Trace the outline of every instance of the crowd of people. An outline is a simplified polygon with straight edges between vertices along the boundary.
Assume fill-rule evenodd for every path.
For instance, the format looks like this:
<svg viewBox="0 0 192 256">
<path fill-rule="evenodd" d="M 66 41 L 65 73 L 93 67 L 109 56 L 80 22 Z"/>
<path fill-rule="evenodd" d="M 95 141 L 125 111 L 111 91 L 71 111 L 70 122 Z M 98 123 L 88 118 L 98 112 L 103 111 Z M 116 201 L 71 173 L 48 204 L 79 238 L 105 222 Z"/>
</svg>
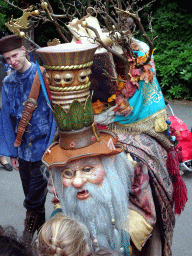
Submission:
<svg viewBox="0 0 192 256">
<path fill-rule="evenodd" d="M 19 172 L 25 197 L 24 202 L 26 213 L 22 238 L 20 242 L 8 236 L 2 226 L 0 236 L 0 255 L 35 255 L 82 256 L 93 255 L 172 256 L 171 247 L 175 218 L 175 212 L 180 214 L 187 200 L 186 188 L 176 168 L 179 163 L 178 150 L 175 146 L 163 132 L 167 130 L 167 117 L 163 96 L 155 75 L 155 70 L 150 71 L 151 81 L 140 81 L 139 86 L 131 96 L 126 99 L 131 108 L 131 113 L 127 115 L 118 115 L 113 108 L 94 116 L 92 105 L 89 80 L 93 58 L 98 45 L 92 44 L 69 43 L 41 48 L 36 51 L 42 60 L 46 70 L 29 60 L 26 56 L 26 51 L 21 38 L 15 35 L 10 35 L 0 39 L 0 52 L 9 66 L 13 70 L 3 79 L 2 96 L 2 104 L 0 120 L 0 159 L 3 166 L 9 171 L 13 168 Z M 45 204 L 48 181 L 51 186 L 54 196 L 55 211 L 49 220 L 45 221 Z M 146 54 L 148 49 L 146 45 L 133 38 L 134 47 L 138 57 Z M 11 166 L 3 161 L 3 155 L 11 158 Z M 178 181 L 180 182 L 179 195 L 174 193 Z M 119 60 L 116 64 L 116 69 L 122 74 L 122 66 L 118 68 Z M 42 164 L 48 176 L 46 180 L 43 170 Z M 159 131 L 157 127 L 166 126 L 163 130 Z M 102 128 L 96 125 L 95 120 Z"/>
</svg>

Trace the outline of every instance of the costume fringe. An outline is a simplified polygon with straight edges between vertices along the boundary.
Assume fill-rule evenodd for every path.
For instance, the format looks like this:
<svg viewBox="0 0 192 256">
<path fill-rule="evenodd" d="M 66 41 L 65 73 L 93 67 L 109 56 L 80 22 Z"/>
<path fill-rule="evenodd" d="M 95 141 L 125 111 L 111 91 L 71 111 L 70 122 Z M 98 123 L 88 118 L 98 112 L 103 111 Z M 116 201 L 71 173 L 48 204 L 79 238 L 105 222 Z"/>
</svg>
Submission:
<svg viewBox="0 0 192 256">
<path fill-rule="evenodd" d="M 179 170 L 179 162 L 182 162 L 182 156 L 181 158 L 182 152 L 181 154 L 181 149 L 177 147 L 175 148 L 172 146 L 170 149 L 169 154 L 168 152 L 167 167 L 170 175 L 171 175 L 173 183 L 174 191 L 173 199 L 175 204 L 175 214 L 176 214 L 180 215 L 183 210 L 188 199 L 187 194 L 187 189 L 182 177 L 181 176 Z"/>
<path fill-rule="evenodd" d="M 126 134 L 129 133 L 139 134 L 143 132 L 145 132 L 153 128 L 154 128 L 154 124 L 156 119 L 159 118 L 163 118 L 166 122 L 167 118 L 167 114 L 166 109 L 163 109 L 152 115 L 148 117 L 131 124 L 121 124 L 117 122 L 115 123 L 113 123 L 108 126 L 111 131 L 118 133 L 122 133 Z"/>
</svg>

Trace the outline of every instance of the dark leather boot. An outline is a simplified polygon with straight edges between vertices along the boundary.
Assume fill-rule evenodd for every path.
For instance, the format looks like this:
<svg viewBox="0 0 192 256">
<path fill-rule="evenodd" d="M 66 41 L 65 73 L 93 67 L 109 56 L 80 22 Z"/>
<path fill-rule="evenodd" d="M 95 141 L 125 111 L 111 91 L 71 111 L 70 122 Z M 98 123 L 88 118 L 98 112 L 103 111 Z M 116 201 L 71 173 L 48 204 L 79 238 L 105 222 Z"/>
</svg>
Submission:
<svg viewBox="0 0 192 256">
<path fill-rule="evenodd" d="M 26 218 L 24 224 L 23 238 L 23 242 L 26 248 L 30 248 L 34 233 L 39 230 L 44 223 L 45 221 L 45 213 L 36 213 L 32 211 L 27 211 L 26 214 Z"/>
<path fill-rule="evenodd" d="M 36 226 L 36 228 L 37 231 L 38 233 L 41 227 L 45 222 L 45 212 L 40 214 L 39 212 Z"/>
</svg>

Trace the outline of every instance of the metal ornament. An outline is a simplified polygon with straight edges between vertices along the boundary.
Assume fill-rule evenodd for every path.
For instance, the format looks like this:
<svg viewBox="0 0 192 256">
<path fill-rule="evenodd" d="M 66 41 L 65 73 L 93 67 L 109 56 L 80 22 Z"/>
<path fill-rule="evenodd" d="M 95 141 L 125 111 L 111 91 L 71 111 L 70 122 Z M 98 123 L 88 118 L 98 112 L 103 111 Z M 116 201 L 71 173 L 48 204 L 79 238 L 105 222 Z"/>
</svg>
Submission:
<svg viewBox="0 0 192 256">
<path fill-rule="evenodd" d="M 28 21 L 28 18 L 32 15 L 38 16 L 41 13 L 37 10 L 33 10 L 33 8 L 35 7 L 31 6 L 28 8 L 23 10 L 23 14 L 20 18 L 14 19 L 13 18 L 13 14 L 10 21 L 6 23 L 5 24 L 10 31 L 16 35 L 20 36 L 21 37 L 25 37 L 25 33 L 20 29 L 28 29 L 28 28 L 30 24 Z"/>
</svg>

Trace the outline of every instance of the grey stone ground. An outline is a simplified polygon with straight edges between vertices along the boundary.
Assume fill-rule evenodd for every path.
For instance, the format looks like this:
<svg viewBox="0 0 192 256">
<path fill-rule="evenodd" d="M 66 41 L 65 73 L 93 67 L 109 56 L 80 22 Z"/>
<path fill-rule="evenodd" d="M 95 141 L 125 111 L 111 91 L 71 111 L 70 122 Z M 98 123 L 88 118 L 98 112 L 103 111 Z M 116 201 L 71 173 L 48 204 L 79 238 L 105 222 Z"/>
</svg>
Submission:
<svg viewBox="0 0 192 256">
<path fill-rule="evenodd" d="M 11 225 L 17 229 L 19 235 L 23 234 L 22 233 L 23 227 L 23 223 L 25 216 L 25 211 L 22 204 L 23 204 L 24 197 L 18 171 L 7 172 L 2 168 L 0 166 L 0 225 Z M 183 176 L 185 182 L 188 190 L 188 201 L 185 209 L 181 216 L 176 218 L 176 225 L 174 233 L 173 242 L 173 256 L 192 256 L 192 213 L 191 215 L 192 208 L 192 202 L 191 204 L 192 196 L 192 173 L 187 172 Z M 184 104 L 170 103 L 174 111 L 175 115 L 184 121 L 187 125 L 190 130 L 192 126 L 192 104 Z M 53 210 L 51 202 L 52 196 L 48 194 L 46 204 L 46 214 L 47 218 L 49 218 Z M 2 79 L 3 74 L 1 70 L 1 62 L 0 65 L 0 82 Z M 1 101 L 1 93 L 0 95 L 0 103 Z M 171 115 L 170 110 L 169 113 Z"/>
<path fill-rule="evenodd" d="M 192 172 L 186 172 L 183 176 L 188 192 L 188 201 L 184 210 L 179 217 L 176 217 L 176 226 L 174 231 L 173 242 L 173 256 L 191 256 L 192 254 L 192 200 Z M 192 124 L 192 104 L 190 103 L 181 104 L 177 103 L 170 103 L 173 109 L 175 115 L 185 122 L 190 130 L 191 130 Z M 172 115 L 170 111 L 168 110 L 169 114 Z"/>
</svg>

